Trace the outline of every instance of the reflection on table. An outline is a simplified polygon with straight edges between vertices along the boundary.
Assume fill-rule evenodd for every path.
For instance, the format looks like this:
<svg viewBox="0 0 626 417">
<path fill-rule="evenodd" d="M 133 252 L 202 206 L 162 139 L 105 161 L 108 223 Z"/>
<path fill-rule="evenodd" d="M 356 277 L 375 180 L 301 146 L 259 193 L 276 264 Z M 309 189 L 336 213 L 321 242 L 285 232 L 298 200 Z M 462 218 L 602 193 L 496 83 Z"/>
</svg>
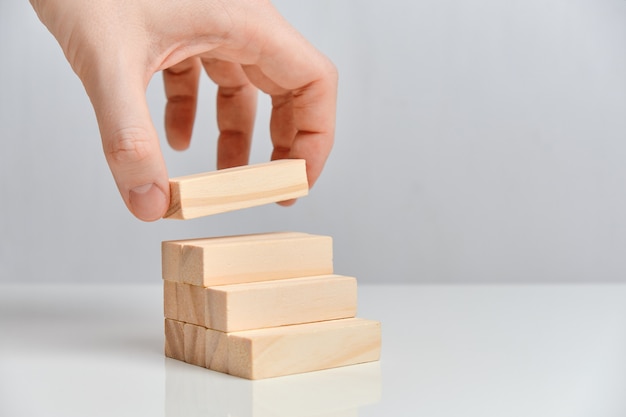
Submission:
<svg viewBox="0 0 626 417">
<path fill-rule="evenodd" d="M 363 406 L 378 403 L 381 398 L 381 370 L 379 362 L 370 363 L 283 377 L 252 381 L 223 374 L 170 359 L 165 359 L 165 417 L 231 417 L 350 417 L 358 415 L 358 409 Z"/>
</svg>

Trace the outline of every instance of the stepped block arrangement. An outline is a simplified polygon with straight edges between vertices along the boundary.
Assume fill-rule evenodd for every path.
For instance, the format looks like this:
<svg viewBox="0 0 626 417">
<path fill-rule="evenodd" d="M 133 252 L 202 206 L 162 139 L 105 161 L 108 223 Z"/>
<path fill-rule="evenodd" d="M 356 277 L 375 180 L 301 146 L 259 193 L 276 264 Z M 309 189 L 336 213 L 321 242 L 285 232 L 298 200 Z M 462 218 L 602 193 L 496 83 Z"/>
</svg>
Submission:
<svg viewBox="0 0 626 417">
<path fill-rule="evenodd" d="M 295 232 L 271 233 L 170 241 L 162 242 L 162 269 L 164 282 L 165 356 L 217 371 L 249 379 L 260 379 L 375 361 L 380 358 L 381 330 L 379 322 L 357 318 L 357 284 L 355 278 L 334 274 L 332 237 Z M 302 195 L 302 182 L 307 185 L 304 161 L 281 161 L 182 178 L 171 182 L 172 194 L 176 199 L 172 204 L 173 217 L 186 218 L 257 205 Z M 207 196 L 206 185 L 216 189 L 217 197 Z M 237 187 L 230 197 L 224 194 L 233 186 L 233 180 Z M 279 181 L 264 181 L 277 176 Z"/>
<path fill-rule="evenodd" d="M 250 379 L 257 379 L 330 368 L 378 360 L 381 342 L 380 323 L 355 317 L 357 308 L 357 284 L 354 278 L 332 274 L 332 239 L 324 236 L 287 232 L 162 242 L 166 356 L 196 365 Z"/>
</svg>

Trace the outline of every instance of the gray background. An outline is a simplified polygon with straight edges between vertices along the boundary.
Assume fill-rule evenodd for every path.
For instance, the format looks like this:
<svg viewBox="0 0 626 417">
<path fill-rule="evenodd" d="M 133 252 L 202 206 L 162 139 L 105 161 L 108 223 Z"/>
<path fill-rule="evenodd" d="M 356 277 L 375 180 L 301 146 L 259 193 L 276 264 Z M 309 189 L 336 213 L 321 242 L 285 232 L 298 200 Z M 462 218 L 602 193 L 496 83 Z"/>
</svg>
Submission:
<svg viewBox="0 0 626 417">
<path fill-rule="evenodd" d="M 87 97 L 51 35 L 42 26 L 26 1 L 0 1 L 0 281 L 157 282 L 160 278 L 160 240 L 282 230 L 304 231 L 334 236 L 336 271 L 369 282 L 523 282 L 626 281 L 626 2 L 622 0 L 483 0 L 361 1 L 275 1 L 280 11 L 340 68 L 337 143 L 324 173 L 310 195 L 288 210 L 274 205 L 184 222 L 164 221 L 149 224 L 137 221 L 125 210 L 102 155 L 95 119 Z M 180 154 L 163 147 L 171 176 L 213 170 L 215 156 L 214 87 L 204 79 L 192 150 Z M 269 157 L 268 121 L 269 101 L 261 96 L 252 162 L 263 162 Z M 160 75 L 156 74 L 147 92 L 156 124 L 162 134 L 163 95 Z"/>
</svg>

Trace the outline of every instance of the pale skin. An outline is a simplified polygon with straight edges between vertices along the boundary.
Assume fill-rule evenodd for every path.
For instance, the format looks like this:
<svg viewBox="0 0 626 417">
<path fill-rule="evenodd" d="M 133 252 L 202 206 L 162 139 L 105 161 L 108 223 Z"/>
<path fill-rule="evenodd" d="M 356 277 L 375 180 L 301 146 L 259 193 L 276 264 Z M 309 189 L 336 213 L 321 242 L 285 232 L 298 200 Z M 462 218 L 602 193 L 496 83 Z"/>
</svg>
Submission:
<svg viewBox="0 0 626 417">
<path fill-rule="evenodd" d="M 333 64 L 307 41 L 265 0 L 30 0 L 40 19 L 57 39 L 73 69 L 81 80 L 95 110 L 106 158 L 121 195 L 129 210 L 139 219 L 149 221 L 161 219 L 170 203 L 168 175 L 156 131 L 149 113 L 145 93 L 149 81 L 156 72 L 162 71 L 167 102 L 165 113 L 165 129 L 169 146 L 182 151 L 189 146 L 195 117 L 199 78 L 203 70 L 217 85 L 217 123 L 220 132 L 217 147 L 217 169 L 248 164 L 256 107 L 257 89 L 271 96 L 272 106 L 270 129 L 273 146 L 272 159 L 301 158 L 306 160 L 309 185 L 313 185 L 319 176 L 331 150 L 334 138 L 337 84 L 337 71 Z"/>
</svg>

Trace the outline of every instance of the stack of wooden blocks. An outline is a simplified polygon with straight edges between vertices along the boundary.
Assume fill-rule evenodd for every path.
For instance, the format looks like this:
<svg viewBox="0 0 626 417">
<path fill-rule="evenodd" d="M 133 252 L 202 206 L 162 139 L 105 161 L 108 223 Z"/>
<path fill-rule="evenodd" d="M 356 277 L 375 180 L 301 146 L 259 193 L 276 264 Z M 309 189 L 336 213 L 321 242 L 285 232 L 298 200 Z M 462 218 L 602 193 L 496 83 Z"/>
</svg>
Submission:
<svg viewBox="0 0 626 417">
<path fill-rule="evenodd" d="M 165 356 L 217 371 L 249 379 L 259 379 L 331 368 L 379 360 L 382 333 L 379 322 L 357 318 L 357 284 L 354 278 L 334 274 L 332 237 L 295 232 L 271 233 L 162 242 L 162 263 L 164 284 Z M 188 218 L 302 196 L 303 185 L 307 191 L 304 161 L 290 160 L 220 171 L 206 175 L 183 177 L 171 181 L 173 200 L 170 216 L 176 218 Z M 204 195 L 199 198 L 197 190 L 214 193 L 221 188 L 227 195 Z M 206 187 L 207 177 L 214 187 Z M 234 172 L 234 185 L 228 183 Z"/>
</svg>

